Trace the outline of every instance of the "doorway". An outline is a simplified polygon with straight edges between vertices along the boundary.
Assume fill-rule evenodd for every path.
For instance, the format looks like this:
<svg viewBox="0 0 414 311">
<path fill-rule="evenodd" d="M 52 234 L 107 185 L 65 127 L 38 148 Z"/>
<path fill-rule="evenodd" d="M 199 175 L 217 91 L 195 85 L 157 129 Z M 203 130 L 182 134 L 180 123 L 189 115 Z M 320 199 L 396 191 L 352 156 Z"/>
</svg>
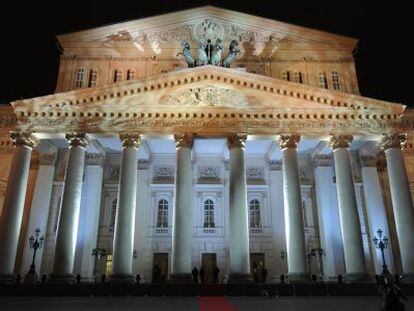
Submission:
<svg viewBox="0 0 414 311">
<path fill-rule="evenodd" d="M 168 275 L 168 253 L 154 253 L 153 261 L 152 280 L 153 283 L 165 283 L 166 280 Z"/>
<path fill-rule="evenodd" d="M 213 270 L 217 265 L 217 258 L 216 253 L 203 253 L 202 256 L 202 265 L 201 265 L 204 271 L 204 283 L 213 283 L 214 281 Z"/>
<path fill-rule="evenodd" d="M 261 280 L 261 273 L 263 268 L 265 268 L 265 254 L 263 253 L 250 253 L 250 272 L 254 282 L 259 283 Z"/>
</svg>

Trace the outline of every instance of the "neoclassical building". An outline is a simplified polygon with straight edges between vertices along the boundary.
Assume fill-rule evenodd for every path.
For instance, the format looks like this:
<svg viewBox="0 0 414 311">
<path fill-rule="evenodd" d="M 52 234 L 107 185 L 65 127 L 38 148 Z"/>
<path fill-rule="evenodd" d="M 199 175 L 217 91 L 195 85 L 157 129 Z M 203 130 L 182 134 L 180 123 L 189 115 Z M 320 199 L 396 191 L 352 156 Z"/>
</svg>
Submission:
<svg viewBox="0 0 414 311">
<path fill-rule="evenodd" d="M 358 44 L 356 39 L 208 6 L 57 36 L 63 50 L 55 94 L 12 102 L 0 108 L 0 280 L 7 283 L 15 274 L 25 275 L 29 270 L 33 254 L 27 239 L 39 228 L 44 238 L 43 247 L 37 251 L 35 262 L 37 272 L 55 281 L 69 281 L 79 274 L 86 282 L 106 274 L 112 281 L 131 281 L 138 273 L 144 282 L 153 282 L 155 266 L 159 271 L 157 281 L 187 279 L 193 267 L 204 268 L 206 281 L 212 281 L 212 269 L 217 265 L 221 282 L 244 281 L 255 271 L 268 270 L 267 281 L 273 282 L 282 274 L 301 281 L 313 273 L 329 281 L 341 273 L 349 281 L 363 281 L 382 271 L 382 254 L 372 241 L 380 228 L 388 239 L 385 257 L 390 273 L 402 273 L 408 282 L 414 278 L 414 214 L 411 196 L 414 188 L 413 113 L 403 105 L 359 96 L 353 52 Z"/>
</svg>

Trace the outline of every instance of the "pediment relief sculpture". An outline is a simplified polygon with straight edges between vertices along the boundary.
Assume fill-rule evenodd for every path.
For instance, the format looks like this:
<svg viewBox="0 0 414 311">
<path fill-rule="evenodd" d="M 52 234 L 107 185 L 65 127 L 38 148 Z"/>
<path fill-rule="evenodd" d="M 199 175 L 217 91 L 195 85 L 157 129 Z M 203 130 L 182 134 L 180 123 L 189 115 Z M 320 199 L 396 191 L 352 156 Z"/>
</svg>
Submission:
<svg viewBox="0 0 414 311">
<path fill-rule="evenodd" d="M 255 105 L 255 98 L 246 96 L 244 93 L 236 90 L 208 84 L 200 86 L 188 88 L 169 95 L 166 95 L 161 98 L 161 104 L 167 106 L 194 107 L 212 107 L 235 108 L 246 108 L 244 107 Z"/>
</svg>

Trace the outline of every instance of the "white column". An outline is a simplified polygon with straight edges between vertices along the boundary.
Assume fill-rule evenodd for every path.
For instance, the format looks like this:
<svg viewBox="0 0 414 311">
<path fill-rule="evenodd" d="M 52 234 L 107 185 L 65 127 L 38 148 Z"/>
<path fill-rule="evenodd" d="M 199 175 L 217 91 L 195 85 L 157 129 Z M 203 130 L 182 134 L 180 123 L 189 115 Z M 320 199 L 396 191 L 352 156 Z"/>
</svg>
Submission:
<svg viewBox="0 0 414 311">
<path fill-rule="evenodd" d="M 65 183 L 63 189 L 62 203 L 61 204 L 57 229 L 55 251 L 53 266 L 53 271 L 51 275 L 51 282 L 70 283 L 74 281 L 73 273 L 79 218 L 84 167 L 84 160 L 85 150 L 87 143 L 84 133 L 67 133 L 66 138 L 69 142 L 69 155 L 65 175 Z"/>
<path fill-rule="evenodd" d="M 323 260 L 323 267 L 324 277 L 329 280 L 330 279 L 336 280 L 338 274 L 344 274 L 343 249 L 341 238 L 340 225 L 337 198 L 335 185 L 333 181 L 332 157 L 329 155 L 318 155 L 313 158 L 316 197 L 317 205 L 318 223 L 321 246 L 325 254 L 322 258 Z"/>
<path fill-rule="evenodd" d="M 120 133 L 120 138 L 123 143 L 123 147 L 119 182 L 117 208 L 114 235 L 113 252 L 112 273 L 110 277 L 112 282 L 123 282 L 130 283 L 134 282 L 134 278 L 132 274 L 133 256 L 133 248 L 134 238 L 137 183 L 138 157 L 138 150 L 140 143 L 140 135 L 135 133 Z"/>
<path fill-rule="evenodd" d="M 94 281 L 95 258 L 92 254 L 93 249 L 97 247 L 97 241 L 99 221 L 101 202 L 103 171 L 104 156 L 100 154 L 87 153 L 86 156 L 85 176 L 82 191 L 81 209 L 79 223 L 77 252 L 76 256 L 80 255 L 79 262 L 79 267 L 77 272 L 81 275 L 82 279 L 86 281 Z"/>
<path fill-rule="evenodd" d="M 192 248 L 193 226 L 193 199 L 192 201 L 193 192 L 191 158 L 191 151 L 193 143 L 193 135 L 189 134 L 178 134 L 174 136 L 176 144 L 176 157 L 175 180 L 175 188 L 173 216 L 172 241 L 171 268 L 171 273 L 170 278 L 174 281 L 191 281 L 191 266 Z"/>
<path fill-rule="evenodd" d="M 366 272 L 361 229 L 356 199 L 354 182 L 350 157 L 349 152 L 349 146 L 352 141 L 352 135 L 337 135 L 331 136 L 330 145 L 333 150 L 336 175 L 337 192 L 340 221 L 343 244 L 347 279 L 351 281 L 360 281 L 367 277 Z"/>
<path fill-rule="evenodd" d="M 371 240 L 374 236 L 377 236 L 378 229 L 383 230 L 383 236 L 390 237 L 390 233 L 387 218 L 382 191 L 377 168 L 377 157 L 363 156 L 361 158 L 361 166 L 362 180 L 367 213 L 367 218 Z M 369 242 L 372 251 L 375 270 L 376 274 L 380 275 L 382 271 L 382 255 L 380 250 L 376 248 L 375 244 L 370 240 Z M 385 257 L 389 272 L 393 274 L 395 270 L 394 267 L 394 262 L 392 252 L 391 239 L 389 239 L 387 248 L 385 251 Z"/>
<path fill-rule="evenodd" d="M 410 281 L 414 281 L 414 213 L 407 174 L 402 152 L 401 147 L 405 145 L 406 139 L 406 135 L 402 134 L 388 134 L 382 136 L 381 147 L 385 150 L 393 209 L 394 216 L 397 234 L 401 257 L 403 273 L 406 279 Z"/>
<path fill-rule="evenodd" d="M 26 133 L 11 132 L 11 139 L 15 147 L 13 151 L 13 156 L 7 184 L 7 188 L 0 220 L 0 282 L 5 283 L 12 282 L 21 226 L 23 214 L 30 165 L 31 153 L 36 144 L 36 140 L 32 134 Z"/>
<path fill-rule="evenodd" d="M 21 267 L 21 275 L 25 275 L 29 270 L 32 263 L 33 255 L 33 249 L 29 248 L 29 243 L 27 242 L 32 235 L 35 235 L 35 230 L 39 227 L 41 236 L 45 236 L 46 234 L 52 190 L 52 185 L 54 176 L 56 155 L 55 153 L 43 153 L 39 155 L 39 167 L 35 186 L 28 224 L 27 228 Z M 43 247 L 37 250 L 35 261 L 35 271 L 37 272 L 41 271 L 41 266 L 43 251 Z"/>
<path fill-rule="evenodd" d="M 297 145 L 300 139 L 298 135 L 285 134 L 277 137 L 282 153 L 282 167 L 284 210 L 287 251 L 288 274 L 290 280 L 305 280 L 307 276 L 306 252 L 302 209 L 302 203 L 300 183 L 297 156 Z"/>
<path fill-rule="evenodd" d="M 247 137 L 245 134 L 236 134 L 227 137 L 227 145 L 229 150 L 230 158 L 229 185 L 229 225 L 230 229 L 229 244 L 229 257 L 230 267 L 228 282 L 233 283 L 245 282 L 250 280 L 250 268 L 249 237 L 248 215 L 247 202 L 246 179 L 244 153 L 244 148 Z"/>
</svg>

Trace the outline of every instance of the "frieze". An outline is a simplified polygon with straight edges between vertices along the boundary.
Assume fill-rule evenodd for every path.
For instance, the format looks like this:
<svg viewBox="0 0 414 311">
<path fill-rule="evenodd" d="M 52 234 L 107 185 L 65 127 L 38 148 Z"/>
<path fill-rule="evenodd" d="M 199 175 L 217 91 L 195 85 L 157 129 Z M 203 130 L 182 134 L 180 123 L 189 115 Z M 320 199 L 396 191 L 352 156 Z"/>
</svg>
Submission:
<svg viewBox="0 0 414 311">
<path fill-rule="evenodd" d="M 374 156 L 366 155 L 362 156 L 360 156 L 360 158 L 361 166 L 366 167 L 376 167 L 378 162 L 378 158 Z"/>
<path fill-rule="evenodd" d="M 319 154 L 321 155 L 315 155 L 312 160 L 314 168 L 315 167 L 331 167 L 332 165 L 332 155 L 328 154 Z"/>
<path fill-rule="evenodd" d="M 199 166 L 198 169 L 198 177 L 199 181 L 215 181 L 220 180 L 220 167 L 218 166 Z"/>
<path fill-rule="evenodd" d="M 247 167 L 246 170 L 246 180 L 251 181 L 263 181 L 265 180 L 264 167 Z"/>
<path fill-rule="evenodd" d="M 156 165 L 158 166 L 154 166 L 154 180 L 157 181 L 172 181 L 174 180 L 175 168 L 173 165 Z"/>
<path fill-rule="evenodd" d="M 272 171 L 281 171 L 282 169 L 282 161 L 280 160 L 270 160 L 268 161 L 269 169 Z"/>
<path fill-rule="evenodd" d="M 103 166 L 105 161 L 105 157 L 103 154 L 97 153 L 86 153 L 85 158 L 85 164 L 88 165 Z"/>
<path fill-rule="evenodd" d="M 139 159 L 138 162 L 138 169 L 141 170 L 147 170 L 149 167 L 150 161 L 146 159 Z"/>
</svg>

